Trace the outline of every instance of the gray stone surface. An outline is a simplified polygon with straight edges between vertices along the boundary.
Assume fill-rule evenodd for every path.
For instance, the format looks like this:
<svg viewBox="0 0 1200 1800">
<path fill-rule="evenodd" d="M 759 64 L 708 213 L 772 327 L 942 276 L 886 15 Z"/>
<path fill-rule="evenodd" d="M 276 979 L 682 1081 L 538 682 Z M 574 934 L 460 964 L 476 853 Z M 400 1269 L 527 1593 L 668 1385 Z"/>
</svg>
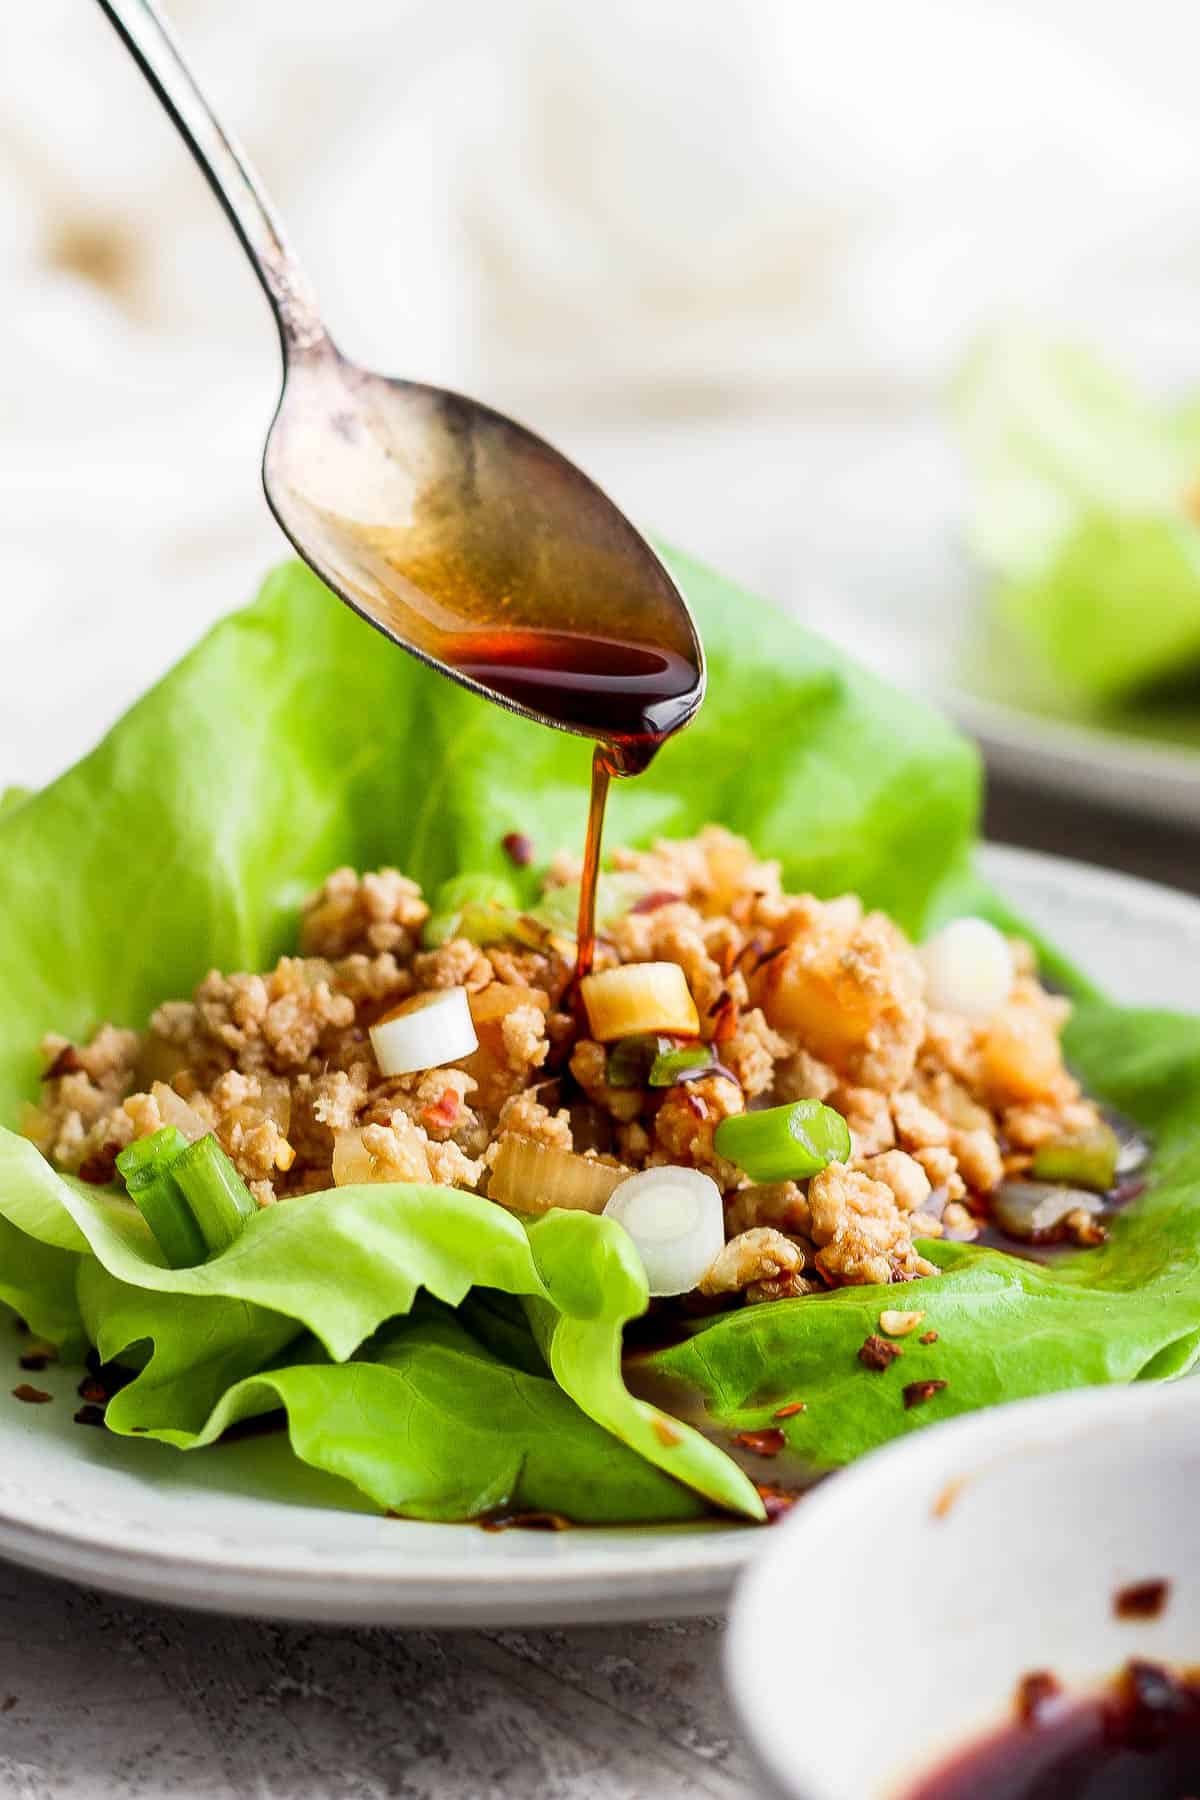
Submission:
<svg viewBox="0 0 1200 1800">
<path fill-rule="evenodd" d="M 127 1603 L 0 1564 L 0 1795 L 5 1800 L 428 1800 L 730 1800 L 755 1792 L 746 1756 L 734 1730 L 720 1678 L 720 1624 L 713 1620 L 556 1632 L 404 1632 L 322 1629 L 223 1619 Z"/>
</svg>

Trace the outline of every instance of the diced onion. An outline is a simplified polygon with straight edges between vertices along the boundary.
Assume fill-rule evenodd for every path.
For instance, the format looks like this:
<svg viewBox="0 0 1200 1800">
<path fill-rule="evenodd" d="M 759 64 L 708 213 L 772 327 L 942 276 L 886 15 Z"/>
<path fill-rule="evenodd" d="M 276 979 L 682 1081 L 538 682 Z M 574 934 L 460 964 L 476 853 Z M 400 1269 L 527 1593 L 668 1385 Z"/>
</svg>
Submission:
<svg viewBox="0 0 1200 1800">
<path fill-rule="evenodd" d="M 620 1223 L 633 1239 L 645 1267 L 650 1295 L 667 1296 L 692 1292 L 724 1246 L 724 1214 L 720 1190 L 710 1177 L 694 1169 L 665 1165 L 628 1177 L 613 1193 L 603 1212 Z"/>
<path fill-rule="evenodd" d="M 386 1076 L 397 1076 L 449 1064 L 473 1052 L 479 1046 L 465 987 L 458 986 L 422 992 L 409 998 L 370 1028 L 370 1037 L 381 1072 Z"/>
<path fill-rule="evenodd" d="M 925 943 L 918 952 L 926 977 L 926 997 L 931 1008 L 981 1018 L 992 1016 L 1009 999 L 1016 976 L 1012 948 L 1001 932 L 983 918 L 965 917 L 952 921 Z"/>
<path fill-rule="evenodd" d="M 592 1035 L 601 1043 L 636 1034 L 655 1032 L 694 1037 L 699 1034 L 699 1017 L 682 968 L 674 962 L 650 962 L 624 965 L 587 976 L 580 985 Z"/>
<path fill-rule="evenodd" d="M 189 1143 L 198 1141 L 209 1133 L 210 1127 L 195 1109 L 189 1105 L 170 1087 L 160 1081 L 154 1081 L 152 1088 L 152 1096 L 157 1103 L 159 1114 L 165 1125 L 175 1126 Z"/>
<path fill-rule="evenodd" d="M 1070 1213 L 1081 1210 L 1095 1216 L 1103 1211 L 1103 1202 L 1095 1193 L 1052 1183 L 1009 1181 L 996 1188 L 989 1198 L 993 1218 L 1003 1231 L 1015 1238 L 1033 1242 L 1049 1237 L 1061 1226 Z"/>
<path fill-rule="evenodd" d="M 623 1167 L 614 1167 L 557 1147 L 544 1145 L 514 1133 L 502 1136 L 488 1186 L 488 1197 L 511 1209 L 526 1213 L 540 1213 L 555 1208 L 601 1213 L 614 1190 L 628 1179 L 629 1171 Z"/>
<path fill-rule="evenodd" d="M 336 1187 L 369 1184 L 377 1180 L 377 1161 L 363 1145 L 363 1134 L 361 1128 L 354 1128 L 335 1132 L 332 1162 L 333 1183 Z"/>
</svg>

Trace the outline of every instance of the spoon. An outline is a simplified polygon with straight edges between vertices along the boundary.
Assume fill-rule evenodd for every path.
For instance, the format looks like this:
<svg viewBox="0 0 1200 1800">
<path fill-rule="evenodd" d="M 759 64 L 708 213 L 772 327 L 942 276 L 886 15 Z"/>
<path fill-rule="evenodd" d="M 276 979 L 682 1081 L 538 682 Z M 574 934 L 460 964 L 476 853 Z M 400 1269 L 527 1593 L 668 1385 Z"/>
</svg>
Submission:
<svg viewBox="0 0 1200 1800">
<path fill-rule="evenodd" d="M 298 553 L 335 594 L 397 644 L 469 688 L 529 718 L 600 740 L 612 752 L 612 772 L 634 772 L 701 704 L 705 677 L 701 643 L 680 590 L 648 543 L 593 481 L 538 436 L 494 410 L 452 391 L 369 372 L 344 358 L 323 326 L 309 285 L 245 156 L 218 123 L 151 0 L 99 0 L 181 133 L 224 207 L 272 307 L 280 335 L 284 373 L 281 399 L 266 442 L 262 473 L 268 504 Z"/>
</svg>

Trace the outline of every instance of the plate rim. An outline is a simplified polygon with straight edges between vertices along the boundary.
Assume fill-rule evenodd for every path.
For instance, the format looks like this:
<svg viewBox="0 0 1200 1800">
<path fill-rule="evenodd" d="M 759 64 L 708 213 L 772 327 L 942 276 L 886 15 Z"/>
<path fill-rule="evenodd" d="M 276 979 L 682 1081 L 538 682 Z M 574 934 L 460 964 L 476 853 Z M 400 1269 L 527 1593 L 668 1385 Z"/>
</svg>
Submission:
<svg viewBox="0 0 1200 1800">
<path fill-rule="evenodd" d="M 536 1540 L 523 1533 L 478 1539 L 489 1548 L 473 1558 L 423 1555 L 418 1563 L 380 1569 L 378 1558 L 315 1558 L 302 1544 L 230 1543 L 178 1532 L 162 1544 L 116 1542 L 100 1518 L 93 1526 L 50 1522 L 0 1491 L 0 1556 L 15 1563 L 131 1598 L 240 1616 L 301 1619 L 330 1624 L 468 1625 L 605 1623 L 695 1615 L 719 1610 L 734 1582 L 764 1540 L 759 1530 L 730 1521 L 588 1529 L 585 1542 L 602 1553 L 573 1563 L 559 1536 Z M 1094 901 L 1098 891 L 1200 938 L 1200 898 L 1093 864 L 1007 846 L 983 844 L 979 866 L 998 887 L 1050 880 Z M 406 1522 L 351 1514 L 398 1536 Z M 470 1526 L 442 1526 L 459 1534 Z"/>
</svg>

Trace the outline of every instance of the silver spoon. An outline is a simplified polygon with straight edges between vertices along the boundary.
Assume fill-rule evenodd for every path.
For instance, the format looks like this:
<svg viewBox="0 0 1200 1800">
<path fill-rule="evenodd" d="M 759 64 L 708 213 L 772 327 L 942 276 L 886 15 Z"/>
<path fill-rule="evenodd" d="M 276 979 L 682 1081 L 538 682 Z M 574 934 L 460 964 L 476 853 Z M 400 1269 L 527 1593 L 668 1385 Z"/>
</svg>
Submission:
<svg viewBox="0 0 1200 1800">
<path fill-rule="evenodd" d="M 541 438 L 486 406 L 447 390 L 367 372 L 341 355 L 321 322 L 310 286 L 243 154 L 218 123 L 151 0 L 98 0 L 182 134 L 224 207 L 271 304 L 280 333 L 284 373 L 282 396 L 264 448 L 263 477 L 269 507 L 298 552 L 336 594 L 393 641 L 480 694 L 533 718 L 616 746 L 615 769 L 637 768 L 669 732 L 688 722 L 704 695 L 704 662 L 699 638 L 679 589 L 651 547 L 593 482 Z"/>
</svg>

